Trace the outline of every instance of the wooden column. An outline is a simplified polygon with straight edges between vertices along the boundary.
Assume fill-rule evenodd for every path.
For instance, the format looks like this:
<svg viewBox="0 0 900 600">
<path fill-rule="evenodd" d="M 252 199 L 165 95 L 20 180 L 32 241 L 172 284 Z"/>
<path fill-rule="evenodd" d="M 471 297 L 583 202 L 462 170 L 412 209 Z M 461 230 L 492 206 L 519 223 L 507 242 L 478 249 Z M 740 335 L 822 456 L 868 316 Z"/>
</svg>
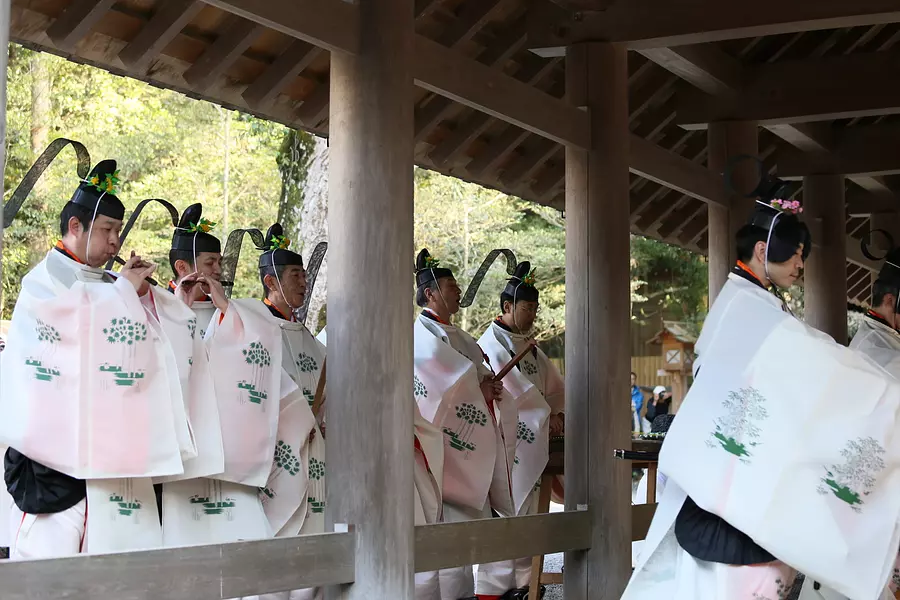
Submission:
<svg viewBox="0 0 900 600">
<path fill-rule="evenodd" d="M 844 179 L 842 175 L 812 175 L 804 178 L 803 196 L 804 216 L 810 223 L 814 232 L 814 247 L 805 266 L 804 285 L 804 315 L 807 323 L 826 333 L 842 344 L 847 344 L 847 315 L 846 305 L 847 295 L 846 270 L 846 225 L 844 191 Z"/>
<path fill-rule="evenodd" d="M 357 537 L 356 582 L 341 591 L 341 598 L 368 600 L 374 598 L 413 599 L 414 561 L 412 343 L 413 306 L 410 297 L 413 284 L 413 83 L 411 72 L 413 21 L 413 0 L 359 0 L 359 52 L 353 55 L 332 51 L 330 91 L 329 255 L 328 313 L 333 316 L 328 325 L 327 409 L 327 521 L 339 530 L 344 524 L 354 527 Z"/>
<path fill-rule="evenodd" d="M 568 47 L 566 59 L 566 95 L 569 102 L 590 111 L 591 151 L 566 148 L 566 410 L 565 497 L 567 511 L 589 505 L 593 516 L 590 551 L 567 553 L 564 581 L 567 599 L 619 598 L 630 575 L 631 508 L 629 463 L 613 459 L 613 449 L 630 447 L 630 416 L 626 401 L 630 365 L 627 351 L 629 335 L 629 197 L 628 129 L 627 68 L 625 46 L 593 41 Z"/>
<path fill-rule="evenodd" d="M 708 205 L 709 225 L 708 237 L 709 283 L 709 301 L 710 307 L 736 261 L 735 234 L 739 228 L 745 224 L 753 206 L 753 200 L 738 194 L 728 196 L 729 207 L 712 204 Z M 715 174 L 723 175 L 731 158 L 742 155 L 758 156 L 758 130 L 755 122 L 719 122 L 708 125 L 708 166 Z M 758 176 L 753 161 L 741 161 L 732 178 L 738 190 L 748 193 L 756 187 Z"/>
</svg>

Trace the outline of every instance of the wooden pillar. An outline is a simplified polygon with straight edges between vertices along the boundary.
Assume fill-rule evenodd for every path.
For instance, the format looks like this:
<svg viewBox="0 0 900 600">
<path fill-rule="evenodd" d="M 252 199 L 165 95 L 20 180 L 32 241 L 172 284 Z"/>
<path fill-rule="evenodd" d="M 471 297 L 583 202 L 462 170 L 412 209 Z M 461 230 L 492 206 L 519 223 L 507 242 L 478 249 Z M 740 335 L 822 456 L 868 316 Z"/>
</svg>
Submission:
<svg viewBox="0 0 900 600">
<path fill-rule="evenodd" d="M 803 196 L 804 216 L 814 227 L 814 247 L 805 266 L 804 285 L 804 315 L 807 323 L 831 336 L 841 344 L 847 344 L 847 313 L 846 306 L 847 296 L 846 267 L 846 224 L 844 190 L 844 179 L 842 175 L 813 175 L 804 178 Z"/>
<path fill-rule="evenodd" d="M 365 600 L 376 598 L 413 599 L 414 527 L 413 488 L 413 401 L 411 390 L 413 375 L 413 305 L 409 298 L 413 285 L 413 83 L 411 72 L 413 21 L 413 0 L 358 0 L 360 43 L 356 56 L 332 51 L 330 89 L 329 259 L 328 314 L 335 316 L 328 323 L 327 405 L 327 521 L 337 530 L 348 524 L 356 531 L 356 582 L 341 589 L 341 598 Z"/>
<path fill-rule="evenodd" d="M 709 293 L 710 307 L 725 281 L 736 260 L 735 235 L 738 229 L 745 224 L 753 207 L 753 200 L 738 194 L 728 196 L 729 207 L 712 204 L 708 205 L 709 225 L 708 235 Z M 709 124 L 708 135 L 708 165 L 713 172 L 720 175 L 724 174 L 729 160 L 736 156 L 745 155 L 758 156 L 758 130 L 755 122 L 718 122 Z M 751 161 L 741 161 L 732 177 L 738 190 L 748 193 L 753 190 L 758 182 L 756 167 Z"/>
<path fill-rule="evenodd" d="M 630 368 L 627 350 L 629 343 L 629 183 L 627 149 L 629 144 L 626 47 L 597 41 L 569 46 L 566 58 L 566 97 L 571 104 L 589 109 L 592 150 L 566 149 L 566 445 L 565 462 L 567 511 L 587 505 L 594 515 L 590 551 L 566 553 L 565 586 L 567 600 L 620 597 L 630 575 L 631 557 L 630 469 L 628 463 L 613 458 L 613 449 L 630 446 L 630 416 L 626 401 Z"/>
</svg>

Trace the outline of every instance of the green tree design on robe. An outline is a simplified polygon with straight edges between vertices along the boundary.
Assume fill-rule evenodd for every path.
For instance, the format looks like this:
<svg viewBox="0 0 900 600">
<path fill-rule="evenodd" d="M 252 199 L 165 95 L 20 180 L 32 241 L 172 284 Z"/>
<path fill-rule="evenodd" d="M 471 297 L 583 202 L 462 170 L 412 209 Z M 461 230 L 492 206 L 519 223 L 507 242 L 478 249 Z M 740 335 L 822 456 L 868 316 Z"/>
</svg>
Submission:
<svg viewBox="0 0 900 600">
<path fill-rule="evenodd" d="M 302 352 L 298 356 L 296 364 L 302 373 L 312 373 L 318 370 L 318 365 L 316 360 L 311 356 Z"/>
<path fill-rule="evenodd" d="M 238 388 L 247 391 L 249 403 L 260 404 L 267 398 L 267 391 L 260 389 L 268 367 L 271 365 L 271 356 L 268 350 L 259 342 L 252 342 L 248 347 L 242 350 L 245 361 L 245 363 L 252 366 L 252 376 L 250 382 L 242 381 L 238 383 Z"/>
<path fill-rule="evenodd" d="M 715 420 L 715 431 L 711 434 L 722 449 L 738 457 L 744 462 L 752 455 L 750 449 L 758 445 L 757 440 L 762 432 L 756 423 L 769 418 L 765 406 L 766 398 L 759 393 L 755 388 L 749 387 L 736 391 L 729 392 L 728 397 L 722 402 L 722 406 L 727 410 L 727 414 Z M 710 440 L 707 445 L 714 448 L 716 443 Z"/>
<path fill-rule="evenodd" d="M 111 365 L 107 363 L 100 366 L 100 371 L 112 373 L 116 386 L 133 386 L 136 381 L 144 378 L 144 371 L 130 369 L 135 359 L 136 347 L 139 343 L 144 342 L 148 339 L 148 329 L 146 324 L 138 322 L 126 317 L 111 318 L 110 325 L 102 330 L 108 343 L 122 346 L 122 356 L 120 365 Z"/>
<path fill-rule="evenodd" d="M 535 434 L 523 421 L 519 421 L 517 428 L 517 440 L 524 441 L 529 444 L 533 444 L 535 442 L 536 438 Z"/>
<path fill-rule="evenodd" d="M 872 436 L 848 441 L 841 453 L 845 463 L 838 465 L 832 465 L 825 469 L 826 474 L 817 489 L 818 493 L 825 495 L 830 491 L 836 497 L 849 505 L 857 513 L 862 511 L 861 507 L 864 503 L 863 498 L 871 494 L 877 484 L 877 476 L 885 469 L 885 463 L 882 457 L 886 451 Z"/>
<path fill-rule="evenodd" d="M 40 347 L 38 358 L 27 357 L 25 361 L 26 366 L 34 367 L 35 371 L 34 378 L 39 381 L 50 382 L 56 377 L 60 376 L 60 371 L 57 367 L 45 364 L 54 353 L 57 345 L 61 342 L 61 336 L 56 328 L 43 322 L 43 321 L 37 318 L 35 330 Z"/>
<path fill-rule="evenodd" d="M 192 340 L 195 339 L 196 332 L 197 326 L 197 321 L 196 316 L 188 320 L 187 325 Z"/>
<path fill-rule="evenodd" d="M 274 498 L 276 494 L 272 487 L 275 480 L 281 475 L 285 473 L 292 477 L 296 476 L 300 472 L 301 466 L 300 459 L 293 451 L 292 446 L 282 440 L 278 440 L 276 444 L 273 461 L 273 465 L 270 471 L 266 487 L 258 488 L 261 499 L 264 503 L 267 499 Z"/>
<path fill-rule="evenodd" d="M 456 407 L 456 415 L 460 422 L 459 431 L 455 431 L 448 427 L 443 427 L 443 432 L 450 436 L 450 444 L 451 448 L 463 452 L 476 450 L 476 445 L 470 441 L 477 427 L 482 427 L 487 425 L 487 415 L 473 404 L 465 403 Z"/>
<path fill-rule="evenodd" d="M 414 386 L 414 396 L 417 398 L 423 398 L 423 399 L 428 397 L 428 392 L 426 387 L 415 373 L 413 382 Z"/>
<path fill-rule="evenodd" d="M 309 462 L 309 488 L 308 501 L 311 513 L 320 513 L 324 512 L 326 503 L 323 495 L 316 493 L 321 487 L 320 481 L 323 482 L 326 472 L 326 467 L 325 462 L 319 460 L 314 457 L 310 457 Z"/>
</svg>

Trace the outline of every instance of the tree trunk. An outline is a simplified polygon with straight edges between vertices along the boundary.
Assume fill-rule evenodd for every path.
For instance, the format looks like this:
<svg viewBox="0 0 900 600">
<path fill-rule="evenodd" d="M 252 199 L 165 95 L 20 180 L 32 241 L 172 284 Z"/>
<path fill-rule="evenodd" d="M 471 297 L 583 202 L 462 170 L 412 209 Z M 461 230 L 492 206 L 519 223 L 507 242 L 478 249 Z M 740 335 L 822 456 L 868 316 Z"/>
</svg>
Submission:
<svg viewBox="0 0 900 600">
<path fill-rule="evenodd" d="M 327 241 L 328 145 L 326 141 L 303 131 L 287 130 L 280 149 L 278 163 L 282 179 L 282 187 L 279 201 L 278 220 L 292 239 L 297 239 L 299 250 L 307 264 L 318 242 Z M 306 322 L 311 331 L 318 332 L 324 325 L 327 279 L 327 255 L 319 270 L 314 288 L 307 292 L 312 294 Z"/>
<path fill-rule="evenodd" d="M 308 259 L 317 243 L 328 240 L 328 176 L 329 163 L 327 142 L 319 138 L 312 138 L 311 150 L 308 160 L 305 180 L 301 187 L 302 199 L 297 220 L 298 239 L 302 242 L 302 255 Z M 315 333 L 325 326 L 324 311 L 326 302 L 327 278 L 327 255 L 319 270 L 315 287 L 310 291 L 312 295 L 307 316 L 307 326 Z"/>
<path fill-rule="evenodd" d="M 30 140 L 32 160 L 36 159 L 48 146 L 51 117 L 51 98 L 52 82 L 47 63 L 48 58 L 42 52 L 33 52 L 30 59 L 31 83 L 31 117 Z M 41 214 L 47 213 L 47 199 L 44 193 L 45 183 L 39 178 L 32 193 L 34 209 Z M 43 249 L 43 241 L 36 241 L 35 250 Z"/>
<path fill-rule="evenodd" d="M 223 183 L 223 219 L 224 231 L 229 231 L 229 200 L 230 166 L 230 132 L 231 112 L 224 109 L 224 160 Z"/>
</svg>

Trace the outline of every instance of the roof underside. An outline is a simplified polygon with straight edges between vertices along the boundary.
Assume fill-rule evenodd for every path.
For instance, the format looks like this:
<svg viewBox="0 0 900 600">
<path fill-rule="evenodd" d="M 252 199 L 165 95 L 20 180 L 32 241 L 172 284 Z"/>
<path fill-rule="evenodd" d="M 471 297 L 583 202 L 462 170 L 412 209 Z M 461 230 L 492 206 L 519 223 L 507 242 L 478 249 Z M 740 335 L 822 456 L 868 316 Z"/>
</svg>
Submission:
<svg viewBox="0 0 900 600">
<path fill-rule="evenodd" d="M 629 44 L 628 68 L 631 134 L 703 167 L 707 162 L 706 122 L 726 118 L 760 121 L 759 152 L 767 167 L 798 177 L 793 194 L 802 194 L 802 175 L 823 172 L 847 173 L 847 234 L 857 239 L 869 230 L 870 214 L 895 212 L 894 188 L 900 189 L 900 133 L 900 51 L 900 13 L 821 22 L 850 25 L 836 29 L 798 30 L 782 27 L 771 35 L 686 44 L 679 37 L 670 48 L 649 41 Z M 329 51 L 234 13 L 243 0 L 33 0 L 12 0 L 11 38 L 18 43 L 292 126 L 328 135 Z M 560 209 L 564 207 L 565 149 L 557 142 L 420 87 L 415 87 L 415 158 L 419 165 Z M 564 61 L 557 51 L 532 52 L 540 39 L 555 18 L 574 16 L 546 0 L 416 0 L 416 34 L 558 99 L 564 94 Z M 683 193 L 685 185 L 660 184 L 645 177 L 647 170 L 632 168 L 630 209 L 632 231 L 702 253 L 707 248 L 707 201 L 697 193 Z M 661 27 L 651 15 L 636 25 L 624 13 L 658 4 L 662 0 L 579 0 L 581 5 L 616 5 L 607 13 L 580 13 L 573 31 L 555 28 L 557 35 L 577 35 L 579 28 L 601 32 L 618 18 L 627 26 Z M 857 260 L 847 263 L 849 298 L 866 302 L 870 293 L 870 270 Z M 304 2 L 321 5 L 327 0 L 255 0 L 260 4 L 280 5 L 287 14 Z M 689 0 L 681 12 L 701 11 L 711 0 Z M 763 2 L 799 12 L 802 1 Z M 547 23 L 534 23 L 539 8 Z"/>
</svg>

